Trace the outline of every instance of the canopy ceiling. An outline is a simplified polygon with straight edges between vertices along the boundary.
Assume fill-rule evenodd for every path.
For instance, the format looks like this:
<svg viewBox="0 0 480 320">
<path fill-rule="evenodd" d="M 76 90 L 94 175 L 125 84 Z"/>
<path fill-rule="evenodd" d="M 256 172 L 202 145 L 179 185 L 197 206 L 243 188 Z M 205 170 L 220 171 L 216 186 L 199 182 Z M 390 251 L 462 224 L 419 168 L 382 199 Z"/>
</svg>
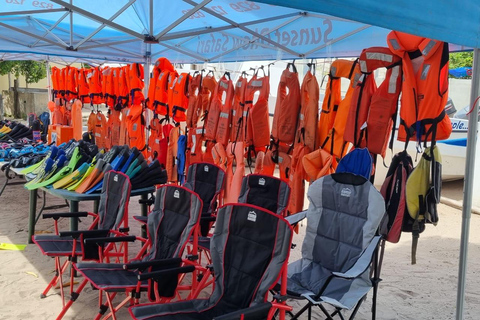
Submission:
<svg viewBox="0 0 480 320">
<path fill-rule="evenodd" d="M 358 56 L 363 48 L 373 46 L 386 46 L 385 38 L 389 30 L 318 13 L 254 2 L 233 0 L 178 0 L 174 2 L 165 0 L 123 0 L 113 1 L 83 0 L 63 1 L 59 0 L 43 1 L 7 0 L 0 6 L 0 59 L 48 59 L 52 60 L 140 62 L 150 53 L 152 60 L 164 56 L 178 63 L 224 62 Z M 285 6 L 294 1 L 286 1 Z M 304 2 L 295 2 L 304 6 Z"/>
<path fill-rule="evenodd" d="M 314 0 L 255 0 L 264 3 L 314 12 L 319 12 L 378 26 L 435 39 L 471 48 L 480 48 L 480 2 L 473 0 L 395 0 Z"/>
</svg>

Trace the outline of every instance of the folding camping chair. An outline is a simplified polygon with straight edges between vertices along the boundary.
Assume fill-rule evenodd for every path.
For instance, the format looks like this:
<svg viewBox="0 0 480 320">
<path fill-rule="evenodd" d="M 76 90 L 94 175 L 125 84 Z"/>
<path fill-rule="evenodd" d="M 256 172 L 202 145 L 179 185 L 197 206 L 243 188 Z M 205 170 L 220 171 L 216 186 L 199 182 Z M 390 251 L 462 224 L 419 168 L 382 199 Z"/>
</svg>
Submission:
<svg viewBox="0 0 480 320">
<path fill-rule="evenodd" d="M 228 204 L 218 210 L 216 226 L 212 240 L 212 251 L 213 267 L 215 274 L 215 290 L 208 299 L 194 300 L 165 304 L 153 304 L 133 306 L 129 310 L 134 319 L 162 319 L 167 320 L 220 319 L 271 319 L 275 309 L 282 309 L 281 319 L 284 319 L 284 312 L 290 308 L 282 303 L 274 302 L 267 302 L 268 290 L 280 279 L 286 284 L 286 270 L 293 232 L 288 222 L 282 217 L 262 208 L 246 204 Z M 153 272 L 140 275 L 144 278 L 155 278 L 162 275 Z"/>
<path fill-rule="evenodd" d="M 73 267 L 78 257 L 87 260 L 99 261 L 105 258 L 108 262 L 112 258 L 119 262 L 128 260 L 128 244 L 117 245 L 113 243 L 101 248 L 85 244 L 83 240 L 93 237 L 112 237 L 120 235 L 124 236 L 128 231 L 128 207 L 131 189 L 129 178 L 121 172 L 109 171 L 105 175 L 99 206 L 98 214 L 87 212 L 76 212 L 43 214 L 43 218 L 54 218 L 55 235 L 33 235 L 33 241 L 37 244 L 44 255 L 55 258 L 55 275 L 41 295 L 44 299 L 53 286 L 59 283 L 64 308 L 59 316 L 60 319 L 75 300 L 87 282 L 83 281 L 74 292 L 73 286 L 74 282 L 74 272 Z M 58 219 L 64 217 L 86 217 L 91 216 L 95 218 L 88 230 L 59 232 L 58 227 Z M 63 274 L 71 265 L 70 280 L 70 300 L 65 304 L 63 285 Z M 66 258 L 64 264 L 60 263 L 62 257 Z"/>
<path fill-rule="evenodd" d="M 243 177 L 241 190 L 238 201 L 240 203 L 252 204 L 282 216 L 286 216 L 290 194 L 290 188 L 286 182 L 282 180 L 272 176 L 256 174 L 251 174 Z M 212 260 L 210 250 L 210 241 L 211 237 L 207 236 L 208 237 L 201 236 L 198 241 L 199 249 L 206 259 L 201 258 L 200 261 L 205 260 L 207 264 L 211 264 Z M 213 280 L 207 281 L 204 279 L 210 276 L 210 273 L 201 275 L 202 284 L 205 283 L 205 287 L 213 283 Z M 216 217 L 212 217 L 210 221 L 214 221 Z"/>
<path fill-rule="evenodd" d="M 192 295 L 196 289 L 196 271 L 200 268 L 196 262 L 196 239 L 198 233 L 202 202 L 198 195 L 186 188 L 174 185 L 164 185 L 157 190 L 154 209 L 148 216 L 147 226 L 149 238 L 146 244 L 150 249 L 146 256 L 142 252 L 133 260 L 126 264 L 92 263 L 77 263 L 76 268 L 99 292 L 99 300 L 100 309 L 96 319 L 100 319 L 110 308 L 110 313 L 105 318 L 112 316 L 115 320 L 115 313 L 126 304 L 135 304 L 139 302 L 141 291 L 148 291 L 148 296 L 151 301 L 163 302 L 179 296 L 177 290 L 190 290 Z M 163 270 L 165 276 L 161 282 L 145 281 L 137 279 L 143 271 L 158 271 Z M 183 279 L 183 275 L 179 280 L 177 270 L 192 272 L 192 284 L 188 286 L 177 286 Z M 182 260 L 183 251 L 187 243 L 193 235 L 193 253 Z M 126 298 L 115 307 L 112 300 L 121 292 L 126 293 Z M 108 239 L 89 239 L 85 241 L 91 243 L 108 241 Z M 102 304 L 103 293 L 106 298 L 106 303 Z"/>
<path fill-rule="evenodd" d="M 292 263 L 288 267 L 287 295 L 282 298 L 302 299 L 308 302 L 292 319 L 297 319 L 308 309 L 308 319 L 311 319 L 311 310 L 313 306 L 318 306 L 329 320 L 337 315 L 344 320 L 342 312 L 347 309 L 351 310 L 350 319 L 354 318 L 361 304 L 366 298 L 367 293 L 373 288 L 374 292 L 372 312 L 372 317 L 375 319 L 376 294 L 379 278 L 377 256 L 381 236 L 376 235 L 379 226 L 385 215 L 385 204 L 382 196 L 368 180 L 363 177 L 349 173 L 337 173 L 317 179 L 310 187 L 308 191 L 308 196 L 310 204 L 307 214 L 307 228 L 302 250 L 302 258 Z M 331 305 L 335 310 L 331 313 L 325 308 L 324 303 Z"/>
<path fill-rule="evenodd" d="M 256 174 L 250 174 L 243 178 L 241 192 L 238 201 L 240 203 L 245 203 L 255 205 L 268 210 L 279 215 L 286 216 L 290 197 L 290 188 L 287 182 L 272 176 Z"/>
<path fill-rule="evenodd" d="M 213 221 L 211 218 L 214 216 L 218 205 L 218 201 L 224 185 L 225 175 L 225 171 L 218 166 L 208 163 L 193 163 L 188 167 L 187 176 L 184 186 L 185 187 L 195 192 L 199 195 L 203 202 L 202 212 L 200 225 L 201 227 L 201 236 L 207 236 Z"/>
</svg>

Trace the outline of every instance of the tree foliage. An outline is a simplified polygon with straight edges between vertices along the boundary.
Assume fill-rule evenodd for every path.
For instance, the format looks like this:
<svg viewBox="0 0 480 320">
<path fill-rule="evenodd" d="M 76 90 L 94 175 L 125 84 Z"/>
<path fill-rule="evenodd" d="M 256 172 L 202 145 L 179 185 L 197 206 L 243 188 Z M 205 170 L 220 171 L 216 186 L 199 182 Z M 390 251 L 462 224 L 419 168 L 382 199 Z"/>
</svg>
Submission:
<svg viewBox="0 0 480 320">
<path fill-rule="evenodd" d="M 24 76 L 27 83 L 36 83 L 42 79 L 46 77 L 46 66 L 44 62 L 30 61 L 2 61 L 0 64 L 0 75 L 5 75 L 12 72 L 17 79 L 20 75 Z"/>
<path fill-rule="evenodd" d="M 449 68 L 453 69 L 461 67 L 472 67 L 473 65 L 473 51 L 469 51 L 471 52 L 461 52 L 451 53 L 450 55 Z"/>
</svg>

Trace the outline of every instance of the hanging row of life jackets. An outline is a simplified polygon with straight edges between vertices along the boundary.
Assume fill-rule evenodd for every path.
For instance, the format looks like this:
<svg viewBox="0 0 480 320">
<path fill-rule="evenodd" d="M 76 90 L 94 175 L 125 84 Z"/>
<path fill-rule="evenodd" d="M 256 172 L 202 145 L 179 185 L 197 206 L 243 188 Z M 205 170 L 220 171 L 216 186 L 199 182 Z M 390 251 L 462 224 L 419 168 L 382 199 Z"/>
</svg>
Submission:
<svg viewBox="0 0 480 320">
<path fill-rule="evenodd" d="M 62 69 L 54 66 L 51 70 L 51 74 L 53 98 L 59 98 L 68 101 L 75 99 L 79 99 L 84 103 L 91 103 L 92 105 L 105 103 L 111 109 L 115 108 L 118 110 L 128 106 L 142 104 L 144 100 L 143 91 L 144 86 L 143 79 L 144 75 L 143 65 L 138 63 L 133 63 L 123 67 L 108 67 L 102 68 L 98 67 L 78 69 L 72 66 L 68 66 Z"/>
<path fill-rule="evenodd" d="M 393 31 L 387 37 L 388 47 L 375 47 L 364 49 L 357 61 L 337 60 L 332 63 L 320 120 L 318 134 L 318 146 L 336 157 L 341 159 L 352 146 L 356 148 L 367 147 L 372 154 L 385 156 L 389 138 L 392 145 L 394 137 L 392 133 L 396 126 L 397 113 L 399 109 L 400 123 L 398 130 L 398 140 L 407 142 L 412 140 L 422 143 L 430 142 L 434 145 L 437 140 L 448 139 L 452 130 L 451 122 L 444 109 L 448 96 L 448 43 Z M 385 78 L 378 88 L 374 72 L 381 68 L 386 68 Z M 349 79 L 349 86 L 343 99 L 341 93 L 341 78 Z M 397 105 L 401 93 L 400 109 Z"/>
</svg>

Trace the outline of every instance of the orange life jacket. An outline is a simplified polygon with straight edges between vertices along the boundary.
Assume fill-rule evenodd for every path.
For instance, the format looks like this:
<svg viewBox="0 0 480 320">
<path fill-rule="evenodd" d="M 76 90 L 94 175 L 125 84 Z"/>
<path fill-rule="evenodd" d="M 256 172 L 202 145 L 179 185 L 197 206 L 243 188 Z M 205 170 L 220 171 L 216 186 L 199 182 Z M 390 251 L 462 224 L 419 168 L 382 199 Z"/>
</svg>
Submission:
<svg viewBox="0 0 480 320">
<path fill-rule="evenodd" d="M 172 125 L 168 123 L 162 127 L 163 134 L 163 138 L 160 140 L 159 147 L 159 151 L 158 160 L 161 165 L 165 168 L 166 168 L 167 162 L 167 157 L 169 142 L 170 132 L 174 129 L 173 125 Z"/>
<path fill-rule="evenodd" d="M 70 101 L 78 97 L 77 79 L 77 75 L 78 71 L 76 67 L 66 66 L 63 70 L 63 74 L 65 81 L 65 100 Z"/>
<path fill-rule="evenodd" d="M 244 141 L 237 141 L 235 142 L 231 142 L 227 145 L 226 149 L 227 161 L 227 169 L 225 179 L 225 203 L 233 203 L 238 202 L 238 198 L 240 194 L 243 178 L 245 175 L 244 150 Z M 235 170 L 233 170 L 233 165 L 235 162 Z"/>
<path fill-rule="evenodd" d="M 448 97 L 448 82 L 449 54 L 448 43 L 395 31 L 391 31 L 386 40 L 391 51 L 402 59 L 403 78 L 400 117 L 401 126 L 399 128 L 398 139 L 402 141 L 414 140 L 421 141 L 431 141 L 448 139 L 452 130 L 450 118 L 446 116 L 444 110 Z"/>
<path fill-rule="evenodd" d="M 210 105 L 208 115 L 208 119 L 206 123 L 206 139 L 218 142 L 224 146 L 227 145 L 229 137 L 230 115 L 232 106 L 234 91 L 233 83 L 228 72 L 226 72 L 223 77 L 219 80 Z"/>
<path fill-rule="evenodd" d="M 170 132 L 169 136 L 167 153 L 166 160 L 166 165 L 168 183 L 169 182 L 177 183 L 177 177 L 178 179 L 176 160 L 178 148 L 177 144 L 179 136 L 181 135 L 181 131 L 180 126 L 175 126 Z"/>
<path fill-rule="evenodd" d="M 204 125 L 207 121 L 208 117 L 209 106 L 210 107 L 213 96 L 217 86 L 217 82 L 214 76 L 213 71 L 209 71 L 205 77 L 203 77 L 202 82 L 202 88 L 201 92 L 202 100 L 203 117 Z"/>
<path fill-rule="evenodd" d="M 248 81 L 243 73 L 238 80 L 235 86 L 235 90 L 234 95 L 231 115 L 232 119 L 231 120 L 230 141 L 234 142 L 237 141 L 245 142 L 245 93 Z"/>
<path fill-rule="evenodd" d="M 183 73 L 178 76 L 173 87 L 172 92 L 171 100 L 170 106 L 172 106 L 172 117 L 175 122 L 179 122 L 186 121 L 186 112 L 188 108 L 189 100 L 188 93 L 189 87 L 189 83 L 191 79 L 191 75 L 188 73 Z"/>
<path fill-rule="evenodd" d="M 130 107 L 127 117 L 128 144 L 131 148 L 136 147 L 140 151 L 144 151 L 146 146 L 145 131 L 145 120 L 143 114 L 143 107 L 140 103 L 139 105 L 134 105 Z"/>
<path fill-rule="evenodd" d="M 58 98 L 60 97 L 59 90 L 60 90 L 59 86 L 58 77 L 58 73 L 60 69 L 55 66 L 51 68 L 51 74 L 52 92 L 52 101 L 54 98 Z"/>
<path fill-rule="evenodd" d="M 48 103 L 48 107 L 52 113 L 52 122 L 51 120 L 52 125 L 58 124 L 62 125 L 66 125 L 65 118 L 65 107 L 61 105 L 60 104 L 60 99 L 56 98 L 58 99 L 55 99 L 55 102 L 51 101 Z"/>
<path fill-rule="evenodd" d="M 129 92 L 127 80 L 128 66 L 124 66 L 114 70 L 114 85 L 116 86 L 115 90 L 116 94 L 116 110 L 120 110 L 128 106 L 129 98 Z"/>
<path fill-rule="evenodd" d="M 202 74 L 196 70 L 190 81 L 189 86 L 189 99 L 187 112 L 186 117 L 186 124 L 187 128 L 195 128 L 202 113 L 202 95 L 200 94 L 201 90 L 202 80 Z"/>
<path fill-rule="evenodd" d="M 165 116 L 168 120 L 172 115 L 172 109 L 170 105 L 171 101 L 170 101 L 173 91 L 173 87 L 176 83 L 176 79 L 178 75 L 176 71 L 170 71 L 166 70 L 161 72 L 156 83 L 155 96 L 154 106 L 156 107 L 156 112 L 159 114 Z"/>
<path fill-rule="evenodd" d="M 128 132 L 128 123 L 127 118 L 130 111 L 130 109 L 128 108 L 122 108 L 121 111 L 120 130 L 119 145 L 128 145 L 129 141 Z"/>
<path fill-rule="evenodd" d="M 65 94 L 66 87 L 65 76 L 63 69 L 60 69 L 56 67 L 52 67 L 52 78 L 56 79 L 57 86 L 56 93 L 57 91 L 56 97 L 59 98 L 64 98 Z"/>
<path fill-rule="evenodd" d="M 258 69 L 257 71 L 248 83 L 245 93 L 245 105 L 247 110 L 246 119 L 246 139 L 247 145 L 250 149 L 261 150 L 270 144 L 270 136 L 269 113 L 268 107 L 269 85 L 269 75 L 265 74 L 260 79 L 258 76 Z M 259 92 L 258 100 L 254 103 L 254 96 L 256 92 Z"/>
<path fill-rule="evenodd" d="M 272 138 L 272 147 L 274 151 L 282 151 L 290 154 L 293 150 L 293 144 L 295 139 L 298 121 L 301 105 L 300 85 L 296 68 L 293 63 L 288 63 L 286 68 L 281 75 L 277 93 L 277 97 L 273 119 L 271 136 Z M 288 68 L 292 67 L 293 72 Z"/>
<path fill-rule="evenodd" d="M 71 121 L 73 129 L 73 138 L 77 141 L 82 139 L 83 127 L 82 128 L 83 123 L 82 116 L 82 102 L 79 100 L 75 100 L 72 105 L 71 117 Z"/>
<path fill-rule="evenodd" d="M 318 149 L 310 153 L 304 155 L 302 159 L 304 169 L 306 174 L 305 178 L 310 182 L 312 182 L 326 175 L 333 174 L 337 165 L 336 160 L 331 154 L 322 149 Z"/>
<path fill-rule="evenodd" d="M 107 149 L 109 149 L 113 146 L 120 145 L 120 135 L 121 125 L 120 116 L 121 112 L 114 109 L 110 109 L 112 110 L 109 110 L 109 114 L 107 124 L 107 139 L 106 145 Z"/>
<path fill-rule="evenodd" d="M 142 64 L 137 63 L 133 63 L 128 66 L 128 77 L 127 82 L 130 95 L 130 101 L 131 105 L 139 105 L 145 101 L 143 92 L 144 84 L 143 80 L 144 78 L 144 69 Z"/>
<path fill-rule="evenodd" d="M 353 93 L 361 74 L 360 68 L 357 60 L 353 61 L 338 59 L 332 63 L 330 70 L 329 79 L 325 96 L 323 101 L 322 110 L 318 124 L 317 142 L 317 146 L 334 155 L 340 159 L 349 150 L 349 143 L 344 140 L 344 135 L 346 124 L 348 117 Z M 342 78 L 346 78 L 350 80 L 348 88 L 345 95 L 342 100 L 341 91 L 342 91 L 341 84 Z"/>
<path fill-rule="evenodd" d="M 92 111 L 89 115 L 87 122 L 87 130 L 90 132 L 94 133 L 96 120 L 95 119 L 95 113 Z"/>
<path fill-rule="evenodd" d="M 106 148 L 107 144 L 106 142 L 107 122 L 106 117 L 101 112 L 97 112 L 95 115 L 94 129 L 93 131 L 95 138 L 95 143 L 98 147 L 99 149 Z"/>
<path fill-rule="evenodd" d="M 204 161 L 204 153 L 202 148 L 205 141 L 205 133 L 204 135 L 205 129 L 202 127 L 198 127 L 194 128 L 190 128 L 188 132 L 187 151 L 188 163 L 192 163 Z"/>
<path fill-rule="evenodd" d="M 96 68 L 93 68 L 91 73 L 89 73 L 87 77 L 89 81 L 89 89 L 90 101 L 92 105 L 95 104 L 100 104 L 104 102 L 102 88 L 102 73 L 99 67 L 94 67 Z"/>
<path fill-rule="evenodd" d="M 102 75 L 102 91 L 104 95 L 105 103 L 108 107 L 112 108 L 115 106 L 116 100 L 115 90 L 114 77 L 114 68 L 110 68 L 108 67 L 104 69 L 103 68 Z"/>
<path fill-rule="evenodd" d="M 149 137 L 148 141 L 149 157 L 149 161 L 153 161 L 159 157 L 160 151 L 160 141 L 162 140 L 163 136 L 163 127 L 160 120 L 159 120 L 157 115 L 155 115 L 151 120 L 149 126 Z"/>
<path fill-rule="evenodd" d="M 275 162 L 274 159 L 274 155 L 271 149 L 266 151 L 259 151 L 256 156 L 255 163 L 255 168 L 254 173 L 259 174 L 273 176 L 278 162 L 279 172 L 280 174 L 280 178 L 288 183 L 291 175 L 291 156 L 283 152 L 278 152 L 275 156 Z"/>
<path fill-rule="evenodd" d="M 303 159 L 305 155 L 310 153 L 311 150 L 307 145 L 297 144 L 293 150 L 292 159 L 290 181 L 289 185 L 291 189 L 290 200 L 288 209 L 292 214 L 297 213 L 303 210 L 305 193 L 305 187 L 306 173 L 303 166 Z"/>
<path fill-rule="evenodd" d="M 309 70 L 305 75 L 301 87 L 301 107 L 298 121 L 298 125 L 296 143 L 298 143 L 307 146 L 311 150 L 315 150 L 317 145 L 316 146 L 317 131 L 318 115 L 319 93 L 319 85 L 315 75 Z"/>
<path fill-rule="evenodd" d="M 173 66 L 167 58 L 162 57 L 156 60 L 153 70 L 152 75 L 150 79 L 148 91 L 148 96 L 145 102 L 146 106 L 153 111 L 156 109 L 156 98 L 157 82 L 161 73 L 164 71 L 169 71 L 173 72 L 175 70 Z"/>
<path fill-rule="evenodd" d="M 89 91 L 89 85 L 87 80 L 87 76 L 90 70 L 86 69 L 79 69 L 77 75 L 78 96 L 78 97 L 82 102 L 83 103 L 88 103 L 90 102 Z"/>
<path fill-rule="evenodd" d="M 367 147 L 370 152 L 374 154 L 379 154 L 384 157 L 390 132 L 396 112 L 401 88 L 402 75 L 401 68 L 401 59 L 393 54 L 388 48 L 380 47 L 372 47 L 362 51 L 359 59 L 359 63 L 362 73 L 352 98 L 352 103 L 349 114 L 344 135 L 345 140 L 353 143 L 356 148 L 360 148 Z M 387 68 L 385 79 L 377 89 L 373 72 L 377 69 L 382 67 Z"/>
</svg>

